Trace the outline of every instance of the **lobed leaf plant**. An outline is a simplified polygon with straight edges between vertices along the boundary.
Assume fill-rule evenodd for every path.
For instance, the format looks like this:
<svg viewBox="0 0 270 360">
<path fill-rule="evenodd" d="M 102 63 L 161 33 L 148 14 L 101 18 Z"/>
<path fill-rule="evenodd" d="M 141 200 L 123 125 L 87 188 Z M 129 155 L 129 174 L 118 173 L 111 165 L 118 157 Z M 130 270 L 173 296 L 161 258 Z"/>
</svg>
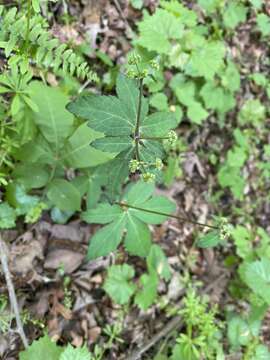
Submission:
<svg viewBox="0 0 270 360">
<path fill-rule="evenodd" d="M 238 69 L 226 51 L 226 44 L 219 32 L 212 32 L 205 26 L 198 12 L 175 0 L 167 1 L 161 0 L 159 9 L 152 15 L 145 13 L 144 18 L 138 25 L 140 35 L 134 42 L 137 49 L 142 55 L 143 59 L 150 59 L 154 56 L 159 56 L 160 62 L 160 70 L 157 77 L 158 81 L 148 80 L 147 84 L 150 91 L 153 95 L 151 101 L 154 107 L 161 105 L 156 103 L 156 98 L 162 98 L 162 103 L 164 108 L 168 107 L 166 95 L 164 95 L 163 88 L 169 86 L 174 95 L 174 103 L 179 114 L 185 113 L 187 119 L 198 125 L 202 124 L 213 112 L 217 114 L 222 125 L 226 113 L 235 107 L 235 94 L 240 86 L 240 75 Z M 246 8 L 239 4 L 233 5 L 229 1 L 224 11 L 224 1 L 198 1 L 198 5 L 204 10 L 212 12 L 217 8 L 222 8 L 225 26 L 233 28 L 245 19 Z M 168 82 L 163 73 L 167 69 L 171 70 L 173 76 Z M 217 23 L 213 25 L 214 29 L 218 27 Z"/>
<path fill-rule="evenodd" d="M 104 133 L 104 137 L 96 140 L 92 143 L 93 147 L 101 151 L 113 154 L 116 158 L 105 168 L 110 177 L 109 187 L 115 192 L 128 175 L 129 171 L 133 172 L 140 171 L 145 181 L 153 180 L 158 171 L 162 166 L 161 160 L 165 155 L 164 149 L 162 143 L 163 140 L 174 141 L 176 135 L 169 130 L 176 128 L 178 121 L 172 112 L 156 112 L 152 114 L 148 114 L 149 108 L 148 100 L 143 96 L 143 76 L 139 80 L 139 86 L 136 85 L 136 81 L 120 74 L 117 79 L 116 87 L 117 97 L 111 96 L 87 95 L 81 96 L 68 105 L 67 109 L 78 117 L 88 121 L 88 124 L 93 130 Z"/>
</svg>

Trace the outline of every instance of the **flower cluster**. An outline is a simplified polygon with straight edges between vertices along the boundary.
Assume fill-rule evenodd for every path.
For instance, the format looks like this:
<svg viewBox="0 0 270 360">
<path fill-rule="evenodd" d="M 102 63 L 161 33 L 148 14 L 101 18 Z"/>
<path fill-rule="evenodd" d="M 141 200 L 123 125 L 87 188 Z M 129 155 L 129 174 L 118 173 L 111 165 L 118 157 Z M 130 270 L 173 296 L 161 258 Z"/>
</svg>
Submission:
<svg viewBox="0 0 270 360">
<path fill-rule="evenodd" d="M 175 145 L 176 141 L 177 141 L 178 137 L 175 131 L 171 130 L 172 131 L 169 131 L 167 140 L 168 142 L 171 146 Z"/>
<path fill-rule="evenodd" d="M 231 235 L 232 229 L 232 225 L 228 223 L 228 221 L 227 219 L 222 217 L 219 224 L 220 228 L 219 233 L 221 241 L 222 240 L 227 240 Z"/>
<path fill-rule="evenodd" d="M 134 79 L 143 79 L 147 77 L 149 75 L 153 75 L 153 72 L 159 70 L 159 65 L 158 61 L 154 59 L 152 60 L 148 63 L 144 63 L 140 55 L 134 52 L 129 55 L 128 61 L 128 65 L 126 73 L 127 77 Z"/>
<path fill-rule="evenodd" d="M 144 182 L 145 181 L 147 183 L 149 183 L 154 182 L 156 177 L 155 174 L 148 172 L 146 172 L 142 174 L 142 178 Z"/>
</svg>

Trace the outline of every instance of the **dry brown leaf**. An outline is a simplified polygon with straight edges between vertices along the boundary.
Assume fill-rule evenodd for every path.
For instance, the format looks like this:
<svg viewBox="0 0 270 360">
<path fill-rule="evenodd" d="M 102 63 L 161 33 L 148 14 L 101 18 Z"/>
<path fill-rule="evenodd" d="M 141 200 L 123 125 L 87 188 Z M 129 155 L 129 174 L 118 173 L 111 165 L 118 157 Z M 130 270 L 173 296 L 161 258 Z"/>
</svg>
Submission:
<svg viewBox="0 0 270 360">
<path fill-rule="evenodd" d="M 65 272 L 65 273 L 69 274 L 73 272 L 81 265 L 83 261 L 85 256 L 82 254 L 71 250 L 63 249 L 54 249 L 50 250 L 46 257 L 44 265 L 45 270 L 46 269 L 55 270 L 59 268 L 59 267 L 63 267 Z"/>
</svg>

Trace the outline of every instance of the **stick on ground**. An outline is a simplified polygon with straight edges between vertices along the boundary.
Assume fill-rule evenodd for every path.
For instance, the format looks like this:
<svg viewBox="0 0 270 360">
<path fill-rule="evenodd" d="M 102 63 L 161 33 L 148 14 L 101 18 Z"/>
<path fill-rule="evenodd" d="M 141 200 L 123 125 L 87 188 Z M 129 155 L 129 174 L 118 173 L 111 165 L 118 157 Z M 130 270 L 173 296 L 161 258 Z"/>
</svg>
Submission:
<svg viewBox="0 0 270 360">
<path fill-rule="evenodd" d="M 2 267 L 2 268 L 5 278 L 8 290 L 11 307 L 14 312 L 15 318 L 16 319 L 17 331 L 19 334 L 23 343 L 24 347 L 27 348 L 28 346 L 28 341 L 23 328 L 22 322 L 20 317 L 20 313 L 16 296 L 12 280 L 11 274 L 9 270 L 8 263 L 8 259 L 7 255 L 4 241 L 0 233 L 0 256 Z"/>
</svg>

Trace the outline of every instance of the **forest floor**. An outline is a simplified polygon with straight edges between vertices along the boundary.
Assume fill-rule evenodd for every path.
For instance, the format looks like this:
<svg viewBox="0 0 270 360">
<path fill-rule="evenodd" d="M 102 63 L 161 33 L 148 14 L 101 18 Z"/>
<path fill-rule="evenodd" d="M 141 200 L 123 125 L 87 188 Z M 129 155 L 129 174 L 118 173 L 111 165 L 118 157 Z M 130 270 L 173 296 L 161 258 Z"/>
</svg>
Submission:
<svg viewBox="0 0 270 360">
<path fill-rule="evenodd" d="M 227 267 L 223 260 L 233 253 L 233 244 L 216 249 L 199 249 L 194 246 L 194 234 L 198 233 L 198 226 L 173 219 L 152 228 L 154 242 L 160 244 L 168 257 L 173 272 L 169 284 L 161 283 L 159 287 L 159 301 L 145 312 L 135 308 L 124 309 L 112 303 L 102 288 L 107 267 L 115 261 L 114 255 L 86 263 L 85 258 L 89 238 L 99 226 L 89 225 L 74 216 L 66 225 L 54 224 L 46 213 L 37 223 L 30 226 L 19 224 L 16 230 L 7 230 L 2 233 L 8 245 L 9 263 L 20 307 L 25 318 L 31 318 L 25 327 L 29 341 L 37 338 L 46 326 L 50 336 L 61 344 L 71 343 L 75 346 L 81 346 L 86 340 L 89 346 L 104 343 L 104 326 L 121 321 L 123 325 L 122 340 L 114 344 L 107 359 L 135 359 L 134 352 L 138 354 L 146 349 L 145 353 L 152 358 L 166 338 L 182 327 L 181 321 L 175 314 L 175 310 L 180 304 L 188 284 L 200 284 L 199 291 L 208 295 L 211 304 L 215 304 L 224 309 L 234 302 L 230 292 L 231 280 L 235 267 Z M 233 141 L 230 129 L 235 123 L 235 114 L 250 93 L 263 100 L 265 95 L 258 86 L 243 82 L 238 96 L 236 109 L 228 114 L 226 120 L 230 125 L 222 129 L 210 121 L 200 128 L 193 127 L 188 121 L 182 121 L 177 131 L 180 138 L 185 139 L 185 150 L 181 156 L 181 175 L 169 188 L 161 187 L 157 191 L 176 201 L 179 215 L 201 222 L 206 222 L 209 217 L 222 213 L 234 224 L 237 218 L 252 219 L 252 223 L 270 231 L 270 208 L 267 196 L 269 187 L 258 185 L 256 161 L 257 155 L 249 158 L 244 170 L 247 178 L 244 201 L 235 200 L 229 190 L 222 190 L 222 195 L 215 201 L 215 196 L 220 192 L 215 165 L 209 162 L 209 151 L 214 148 L 218 149 L 219 157 L 224 159 Z M 124 60 L 131 47 L 132 34 L 137 32 L 136 24 L 142 17 L 142 10 L 136 10 L 124 0 L 74 0 L 53 4 L 50 19 L 52 33 L 60 39 L 78 44 L 87 44 L 107 55 L 110 60 L 89 54 L 90 61 L 99 75 L 105 79 L 108 74 L 108 62 L 111 76 Z M 235 61 L 241 64 L 241 74 L 265 71 L 264 59 L 269 56 L 269 49 L 264 43 L 258 42 L 250 29 L 254 19 L 250 18 L 243 26 L 239 26 L 230 40 L 230 49 Z M 17 334 L 10 331 L 0 338 L 0 359 L 16 360 L 21 344 Z M 129 263 L 136 266 L 138 272 L 146 270 L 144 262 L 137 258 L 129 257 Z M 144 9 L 154 13 L 158 0 L 144 0 Z M 270 317 L 264 321 L 265 341 L 269 340 Z M 7 292 L 4 277 L 0 275 L 0 295 Z M 127 258 L 126 252 L 120 249 L 118 255 Z M 110 85 L 101 90 L 110 94 Z M 52 84 L 57 81 L 52 74 L 49 80 Z M 63 264 L 65 271 L 64 277 L 59 264 Z M 173 74 L 167 70 L 166 77 L 170 78 Z M 179 274 L 184 276 L 180 281 Z"/>
</svg>

